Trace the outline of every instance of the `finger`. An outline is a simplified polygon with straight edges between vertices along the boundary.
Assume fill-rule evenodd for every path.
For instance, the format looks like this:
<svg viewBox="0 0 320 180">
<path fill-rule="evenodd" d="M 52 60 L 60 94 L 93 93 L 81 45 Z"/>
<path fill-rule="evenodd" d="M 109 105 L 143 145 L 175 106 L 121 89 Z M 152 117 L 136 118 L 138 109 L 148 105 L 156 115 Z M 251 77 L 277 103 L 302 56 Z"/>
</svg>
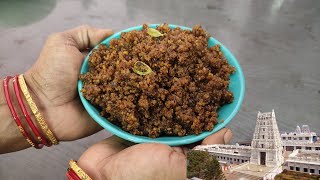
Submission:
<svg viewBox="0 0 320 180">
<path fill-rule="evenodd" d="M 201 144 L 201 142 L 199 141 L 197 142 L 185 145 L 183 146 L 189 149 L 192 149 L 196 146 Z"/>
<path fill-rule="evenodd" d="M 172 147 L 173 150 L 180 153 L 184 154 L 186 157 L 188 150 L 189 152 L 189 148 L 185 147 Z"/>
<path fill-rule="evenodd" d="M 228 144 L 230 141 L 232 137 L 232 131 L 229 129 L 231 131 L 226 134 L 226 138 L 220 136 L 224 136 L 224 132 L 225 134 L 227 130 L 227 128 L 224 128 L 219 131 L 211 135 L 206 138 L 201 142 L 197 142 L 190 144 L 184 146 L 190 149 L 194 149 L 193 148 L 198 145 L 211 144 Z"/>
<path fill-rule="evenodd" d="M 75 44 L 79 50 L 84 50 L 88 48 L 92 48 L 104 39 L 113 34 L 113 31 L 110 29 L 101 29 L 95 28 L 85 25 L 64 32 L 67 36 L 71 37 L 75 42 Z"/>
<path fill-rule="evenodd" d="M 202 141 L 202 145 L 219 144 L 228 144 L 231 140 L 233 135 L 231 130 L 228 128 L 224 128 L 219 131 L 207 137 Z"/>
</svg>

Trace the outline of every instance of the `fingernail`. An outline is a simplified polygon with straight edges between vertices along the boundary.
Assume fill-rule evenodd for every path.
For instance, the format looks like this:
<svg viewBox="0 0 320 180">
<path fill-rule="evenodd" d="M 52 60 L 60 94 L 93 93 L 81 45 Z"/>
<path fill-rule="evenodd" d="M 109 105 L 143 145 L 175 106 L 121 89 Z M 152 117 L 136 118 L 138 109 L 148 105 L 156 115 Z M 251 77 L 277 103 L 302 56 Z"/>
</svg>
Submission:
<svg viewBox="0 0 320 180">
<path fill-rule="evenodd" d="M 224 144 L 229 144 L 233 136 L 233 134 L 231 130 L 229 129 L 228 128 L 224 135 Z"/>
</svg>

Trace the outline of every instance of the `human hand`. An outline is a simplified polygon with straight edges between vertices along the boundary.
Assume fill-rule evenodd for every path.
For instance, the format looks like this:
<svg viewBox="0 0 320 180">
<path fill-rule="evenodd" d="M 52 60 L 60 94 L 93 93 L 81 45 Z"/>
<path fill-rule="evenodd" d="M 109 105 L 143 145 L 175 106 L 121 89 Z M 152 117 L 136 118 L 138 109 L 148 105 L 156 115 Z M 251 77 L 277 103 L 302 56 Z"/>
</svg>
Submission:
<svg viewBox="0 0 320 180">
<path fill-rule="evenodd" d="M 188 149 L 185 147 L 171 147 L 166 145 L 150 143 L 134 145 L 131 143 L 115 136 L 112 136 L 92 146 L 82 155 L 78 161 L 78 165 L 93 179 L 98 180 L 108 179 L 109 180 L 123 180 L 127 179 L 134 180 L 141 180 L 139 179 L 148 180 L 165 180 L 169 179 L 178 180 L 186 180 L 186 156 Z M 232 137 L 232 133 L 231 130 L 225 128 L 204 139 L 201 144 L 225 144 L 229 143 Z"/>
<path fill-rule="evenodd" d="M 31 69 L 26 72 L 24 77 L 36 103 L 47 122 L 50 128 L 58 139 L 59 140 L 72 140 L 84 137 L 93 134 L 102 128 L 92 120 L 83 107 L 80 101 L 77 91 L 77 84 L 80 68 L 84 58 L 90 49 L 99 43 L 99 42 L 112 34 L 112 30 L 106 29 L 98 29 L 87 26 L 83 26 L 63 32 L 53 34 L 49 36 L 42 50 L 38 59 Z"/>
</svg>

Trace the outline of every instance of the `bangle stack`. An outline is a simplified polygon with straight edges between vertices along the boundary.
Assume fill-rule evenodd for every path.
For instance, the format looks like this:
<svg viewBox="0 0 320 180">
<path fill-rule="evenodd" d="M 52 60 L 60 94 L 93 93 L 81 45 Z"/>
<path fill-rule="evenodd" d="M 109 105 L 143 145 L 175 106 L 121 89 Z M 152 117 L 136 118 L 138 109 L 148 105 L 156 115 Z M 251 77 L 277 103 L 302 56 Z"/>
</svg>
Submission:
<svg viewBox="0 0 320 180">
<path fill-rule="evenodd" d="M 13 87 L 15 96 L 25 119 L 31 130 L 34 134 L 33 135 L 29 134 L 27 130 L 23 126 L 14 106 L 12 102 L 11 96 L 9 88 L 9 82 L 12 77 L 8 76 L 4 79 L 3 85 L 5 96 L 6 101 L 12 116 L 19 130 L 26 140 L 31 146 L 36 148 L 41 149 L 44 145 L 49 147 L 49 146 L 58 144 L 58 141 L 52 132 L 49 128 L 48 125 L 44 119 L 35 103 L 32 98 L 30 94 L 26 83 L 23 75 L 17 75 L 13 77 Z M 70 160 L 69 165 L 70 166 L 67 171 L 66 175 L 69 180 L 92 180 L 77 164 L 75 160 Z M 38 129 L 28 112 L 28 110 L 23 100 L 22 94 L 24 95 L 24 99 L 27 101 L 28 105 L 34 116 L 36 121 L 40 127 L 40 128 Z M 41 132 L 39 130 L 41 127 Z"/>
<path fill-rule="evenodd" d="M 55 137 L 49 128 L 43 117 L 37 107 L 29 93 L 26 83 L 22 74 L 21 76 L 20 74 L 19 79 L 19 83 L 22 91 L 28 103 L 31 110 L 36 118 L 36 119 L 40 126 L 42 130 L 47 136 L 51 142 L 52 144 L 57 145 L 58 143 L 57 139 Z"/>
<path fill-rule="evenodd" d="M 68 179 L 69 180 L 81 180 L 74 171 L 70 168 L 68 168 L 67 171 L 66 175 Z"/>
<path fill-rule="evenodd" d="M 67 171 L 66 176 L 67 176 L 69 180 L 93 180 L 77 165 L 76 161 L 72 160 L 70 160 L 69 165 L 70 166 Z"/>
<path fill-rule="evenodd" d="M 28 90 L 27 85 L 24 79 L 23 75 L 16 75 L 13 79 L 13 87 L 15 95 L 21 110 L 26 120 L 29 127 L 34 134 L 34 136 L 30 135 L 23 126 L 19 117 L 17 114 L 11 99 L 11 95 L 9 89 L 9 82 L 12 77 L 8 76 L 4 79 L 4 83 L 3 85 L 5 94 L 5 98 L 13 118 L 15 121 L 19 130 L 26 140 L 31 146 L 36 148 L 41 149 L 44 145 L 50 147 L 48 146 L 59 144 L 56 138 L 49 128 L 43 117 L 38 109 L 31 96 Z M 34 115 L 37 122 L 45 136 L 39 131 L 37 127 L 32 120 L 25 105 L 22 97 L 21 92 L 23 93 L 24 97 L 28 104 L 30 109 Z"/>
</svg>

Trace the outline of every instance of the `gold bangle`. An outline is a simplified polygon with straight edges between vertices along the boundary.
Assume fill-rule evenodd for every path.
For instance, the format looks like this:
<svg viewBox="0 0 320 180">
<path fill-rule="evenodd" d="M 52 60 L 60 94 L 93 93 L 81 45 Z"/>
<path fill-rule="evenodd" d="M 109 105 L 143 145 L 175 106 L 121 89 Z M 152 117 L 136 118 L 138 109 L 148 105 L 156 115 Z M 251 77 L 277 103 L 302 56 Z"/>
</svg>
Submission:
<svg viewBox="0 0 320 180">
<path fill-rule="evenodd" d="M 18 80 L 19 80 L 20 88 L 24 95 L 26 100 L 29 105 L 30 108 L 34 115 L 42 130 L 46 135 L 48 137 L 52 144 L 57 145 L 58 143 L 57 139 L 49 128 L 43 117 L 37 107 L 29 93 L 26 83 L 22 74 L 20 74 Z"/>
<path fill-rule="evenodd" d="M 72 160 L 70 160 L 69 163 L 70 168 L 74 171 L 81 180 L 93 180 L 77 165 L 76 161 Z"/>
</svg>

